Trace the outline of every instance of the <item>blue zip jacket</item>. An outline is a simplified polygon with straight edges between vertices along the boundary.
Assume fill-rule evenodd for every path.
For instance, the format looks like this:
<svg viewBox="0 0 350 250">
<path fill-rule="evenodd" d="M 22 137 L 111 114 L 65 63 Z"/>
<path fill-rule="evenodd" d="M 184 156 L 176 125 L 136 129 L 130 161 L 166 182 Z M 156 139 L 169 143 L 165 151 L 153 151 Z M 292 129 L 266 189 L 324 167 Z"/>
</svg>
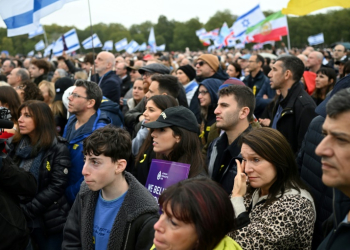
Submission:
<svg viewBox="0 0 350 250">
<path fill-rule="evenodd" d="M 70 152 L 71 162 L 71 168 L 69 172 L 69 179 L 68 186 L 66 190 L 66 197 L 71 205 L 73 203 L 78 192 L 79 192 L 80 186 L 84 178 L 82 175 L 82 170 L 84 165 L 83 144 L 83 140 L 91 134 L 95 130 L 102 127 L 112 122 L 111 121 L 107 114 L 98 109 L 96 113 L 97 115 L 96 119 L 94 120 L 90 118 L 88 122 L 83 125 L 80 129 L 79 135 L 72 139 L 68 143 L 68 148 Z M 72 132 L 72 129 L 75 124 L 77 120 L 76 116 L 72 115 L 69 119 L 65 128 L 64 131 L 63 137 L 67 139 Z"/>
</svg>

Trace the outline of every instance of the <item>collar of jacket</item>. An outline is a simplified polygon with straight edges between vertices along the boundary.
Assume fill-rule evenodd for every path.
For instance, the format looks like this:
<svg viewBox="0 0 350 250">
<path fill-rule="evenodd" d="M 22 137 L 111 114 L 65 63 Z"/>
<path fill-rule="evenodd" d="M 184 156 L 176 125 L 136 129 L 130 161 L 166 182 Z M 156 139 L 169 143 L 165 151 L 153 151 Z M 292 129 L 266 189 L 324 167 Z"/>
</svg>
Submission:
<svg viewBox="0 0 350 250">
<path fill-rule="evenodd" d="M 288 93 L 286 97 L 281 101 L 279 103 L 282 107 L 283 109 L 288 108 L 293 108 L 295 100 L 300 96 L 300 92 L 303 90 L 300 82 L 298 81 L 294 83 L 288 91 Z"/>
<path fill-rule="evenodd" d="M 128 213 L 127 218 L 125 218 L 128 222 L 132 221 L 140 215 L 145 213 L 154 212 L 158 213 L 158 207 L 156 202 L 154 198 L 149 191 L 142 186 L 129 172 L 125 172 L 125 178 L 129 186 L 128 190 L 123 202 L 122 206 Z M 98 200 L 99 191 L 91 191 L 87 185 L 84 180 L 81 186 L 80 190 L 82 203 L 82 207 L 86 206 L 87 209 L 93 209 L 90 211 L 94 212 L 94 207 L 95 209 L 97 198 Z M 142 206 L 139 205 L 142 204 Z"/>
</svg>

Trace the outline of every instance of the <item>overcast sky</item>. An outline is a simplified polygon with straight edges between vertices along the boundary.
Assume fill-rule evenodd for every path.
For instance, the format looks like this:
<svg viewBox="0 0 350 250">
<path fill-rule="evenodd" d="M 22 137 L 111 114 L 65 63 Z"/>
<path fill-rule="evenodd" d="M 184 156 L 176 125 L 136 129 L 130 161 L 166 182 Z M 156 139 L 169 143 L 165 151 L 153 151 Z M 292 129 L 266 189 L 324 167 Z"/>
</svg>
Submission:
<svg viewBox="0 0 350 250">
<path fill-rule="evenodd" d="M 177 0 L 173 1 L 165 0 L 90 0 L 92 20 L 92 24 L 101 23 L 119 23 L 128 28 L 133 24 L 139 24 L 145 21 L 149 21 L 156 23 L 160 15 L 165 15 L 169 20 L 186 21 L 194 17 L 198 17 L 202 23 L 206 23 L 216 12 L 220 10 L 229 9 L 232 14 L 239 16 L 255 6 L 259 3 L 263 11 L 269 10 L 278 11 L 287 6 L 288 0 L 245 0 Z M 66 4 L 63 8 L 42 19 L 41 24 L 45 25 L 56 24 L 62 26 L 69 25 L 73 25 L 80 29 L 84 29 L 89 26 L 90 22 L 89 17 L 88 0 L 79 0 Z M 6 27 L 2 19 L 0 17 L 0 27 Z M 338 8 L 328 8 L 327 10 L 332 9 Z M 227 24 L 230 26 L 233 24 Z"/>
</svg>

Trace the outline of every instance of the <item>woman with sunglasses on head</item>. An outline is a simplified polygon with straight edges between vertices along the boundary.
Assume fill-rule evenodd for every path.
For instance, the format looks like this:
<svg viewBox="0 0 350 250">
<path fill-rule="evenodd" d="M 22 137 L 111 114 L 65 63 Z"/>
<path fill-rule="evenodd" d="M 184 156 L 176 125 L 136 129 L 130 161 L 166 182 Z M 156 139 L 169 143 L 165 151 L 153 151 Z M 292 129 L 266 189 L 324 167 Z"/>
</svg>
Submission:
<svg viewBox="0 0 350 250">
<path fill-rule="evenodd" d="M 60 249 L 63 238 L 62 239 L 63 228 L 69 212 L 70 208 L 65 197 L 65 189 L 68 184 L 68 172 L 71 164 L 68 149 L 66 145 L 66 141 L 62 138 L 57 136 L 53 115 L 48 105 L 44 102 L 32 100 L 24 103 L 19 107 L 18 113 L 18 117 L 19 130 L 13 139 L 14 149 L 10 154 L 19 167 L 33 174 L 37 181 L 38 188 L 34 198 L 25 197 L 21 197 L 22 208 L 27 219 L 27 225 L 30 229 L 33 242 L 37 245 L 39 250 L 54 249 Z"/>
<path fill-rule="evenodd" d="M 231 201 L 233 205 L 237 221 L 236 230 L 229 235 L 234 239 L 245 249 L 311 249 L 312 237 L 316 215 L 313 198 L 310 194 L 307 187 L 300 178 L 293 152 L 287 141 L 279 131 L 271 128 L 259 128 L 248 133 L 242 136 L 241 156 L 244 158 L 242 164 L 236 159 L 237 167 L 237 174 L 235 178 Z"/>
<path fill-rule="evenodd" d="M 153 153 L 152 138 L 149 129 L 143 126 L 141 127 L 136 136 L 132 141 L 132 152 L 136 157 L 136 162 L 134 172 L 135 177 L 138 179 L 141 184 L 145 185 L 147 180 L 149 170 L 152 159 L 156 157 L 154 151 Z M 143 114 L 145 118 L 142 124 L 144 125 L 148 123 L 156 121 L 157 119 L 164 110 L 168 108 L 178 106 L 176 99 L 168 95 L 156 95 L 151 97 L 147 100 L 146 105 L 145 111 Z"/>
<path fill-rule="evenodd" d="M 215 182 L 206 178 L 199 178 L 197 179 L 185 180 L 171 186 L 162 193 L 159 199 L 159 203 L 163 212 L 158 221 L 154 226 L 155 231 L 154 244 L 151 250 L 179 249 L 183 250 L 239 250 L 243 249 L 237 243 L 226 235 L 232 228 L 235 222 L 234 217 L 234 211 L 226 192 Z"/>
</svg>

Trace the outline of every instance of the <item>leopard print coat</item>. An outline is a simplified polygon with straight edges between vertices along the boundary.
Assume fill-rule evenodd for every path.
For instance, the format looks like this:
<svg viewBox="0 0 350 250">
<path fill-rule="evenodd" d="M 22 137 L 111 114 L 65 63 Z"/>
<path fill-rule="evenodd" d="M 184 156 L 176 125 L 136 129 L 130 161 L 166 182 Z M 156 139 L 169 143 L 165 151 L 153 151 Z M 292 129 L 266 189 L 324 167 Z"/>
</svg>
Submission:
<svg viewBox="0 0 350 250">
<path fill-rule="evenodd" d="M 228 234 L 244 249 L 267 249 L 271 250 L 276 249 L 311 249 L 312 237 L 316 215 L 312 198 L 307 192 L 302 189 L 302 194 L 307 193 L 306 197 L 302 195 L 295 190 L 286 193 L 280 198 L 264 209 L 263 206 L 267 196 L 259 197 L 259 193 L 257 189 L 249 200 L 248 196 L 231 198 L 236 214 L 241 216 L 238 217 L 246 216 L 246 225 L 239 229 Z M 237 214 L 237 206 L 239 202 L 244 203 L 243 213 Z M 250 213 L 246 212 L 250 210 Z"/>
</svg>

